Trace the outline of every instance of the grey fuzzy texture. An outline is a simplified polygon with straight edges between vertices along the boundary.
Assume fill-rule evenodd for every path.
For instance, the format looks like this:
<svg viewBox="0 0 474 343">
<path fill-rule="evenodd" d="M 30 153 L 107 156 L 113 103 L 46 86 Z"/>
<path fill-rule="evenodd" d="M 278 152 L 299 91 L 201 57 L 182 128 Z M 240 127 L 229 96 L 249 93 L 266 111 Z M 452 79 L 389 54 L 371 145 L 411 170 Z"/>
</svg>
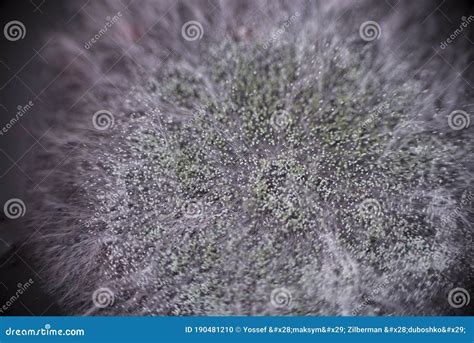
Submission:
<svg viewBox="0 0 474 343">
<path fill-rule="evenodd" d="M 473 239 L 471 201 L 473 189 L 472 126 L 454 131 L 448 124 L 448 116 L 453 109 L 473 113 L 472 91 L 441 58 L 429 58 L 439 33 L 433 16 L 422 23 L 429 3 L 400 1 L 398 11 L 387 12 L 377 1 L 328 1 L 246 2 L 240 1 L 136 2 L 126 9 L 119 2 L 90 3 L 86 10 L 97 22 L 85 16 L 60 33 L 47 51 L 51 75 L 64 71 L 51 90 L 47 127 L 51 126 L 43 144 L 48 152 L 38 156 L 28 167 L 41 186 L 31 192 L 32 226 L 45 222 L 31 245 L 47 282 L 43 285 L 69 314 L 110 315 L 420 315 L 458 314 L 446 301 L 448 292 L 457 286 L 468 289 L 473 279 Z M 458 70 L 464 70 L 473 56 L 459 55 L 465 41 L 459 40 L 440 54 Z M 89 50 L 84 47 L 106 17 L 121 11 L 122 16 Z M 381 25 L 380 39 L 369 42 L 360 39 L 359 26 L 370 19 Z M 182 37 L 182 25 L 196 19 L 203 27 L 203 38 L 190 42 Z M 104 131 L 93 128 L 93 113 L 104 109 L 113 114 L 114 125 Z M 93 304 L 93 292 L 105 287 L 113 293 L 113 302 L 103 309 Z M 271 300 L 278 292 L 282 298 Z"/>
</svg>

